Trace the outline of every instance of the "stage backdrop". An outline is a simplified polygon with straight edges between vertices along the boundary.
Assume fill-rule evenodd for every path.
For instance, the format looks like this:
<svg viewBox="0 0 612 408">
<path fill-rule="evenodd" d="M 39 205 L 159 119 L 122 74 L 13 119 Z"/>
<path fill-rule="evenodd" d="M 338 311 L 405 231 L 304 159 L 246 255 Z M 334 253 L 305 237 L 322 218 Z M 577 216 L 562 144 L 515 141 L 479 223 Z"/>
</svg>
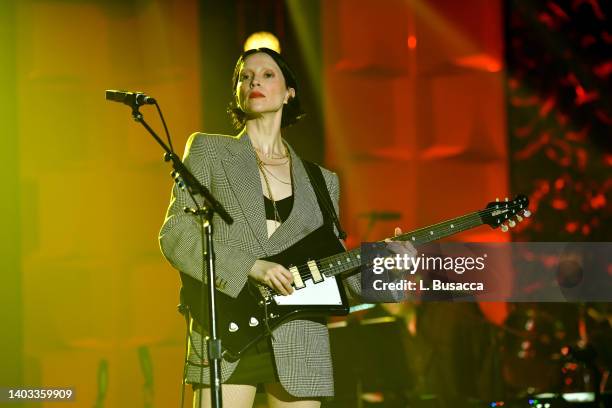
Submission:
<svg viewBox="0 0 612 408">
<path fill-rule="evenodd" d="M 161 258 L 156 237 L 169 199 L 171 183 L 168 166 L 162 163 L 162 151 L 140 125 L 132 120 L 128 106 L 104 101 L 104 89 L 144 90 L 159 99 L 181 154 L 187 135 L 201 127 L 198 18 L 196 1 L 23 1 L 16 2 L 18 119 L 21 184 L 25 383 L 34 386 L 68 386 L 76 388 L 76 406 L 93 406 L 97 396 L 99 374 L 107 377 L 106 407 L 143 406 L 147 385 L 156 387 L 155 406 L 176 406 L 180 381 L 183 325 L 177 314 L 179 277 Z M 141 110 L 158 131 L 162 129 L 153 106 Z M 153 362 L 151 374 L 147 362 L 149 356 Z"/>
</svg>

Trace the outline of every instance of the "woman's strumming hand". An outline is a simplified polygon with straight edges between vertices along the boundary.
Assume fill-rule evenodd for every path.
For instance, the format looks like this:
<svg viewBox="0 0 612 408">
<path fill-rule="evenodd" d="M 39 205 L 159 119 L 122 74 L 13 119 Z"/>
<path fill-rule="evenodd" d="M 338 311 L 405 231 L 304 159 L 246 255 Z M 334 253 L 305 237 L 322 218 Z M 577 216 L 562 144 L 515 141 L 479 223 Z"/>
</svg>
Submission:
<svg viewBox="0 0 612 408">
<path fill-rule="evenodd" d="M 273 289 L 277 292 L 283 295 L 290 295 L 294 290 L 292 286 L 293 280 L 292 274 L 284 267 L 280 264 L 263 260 L 257 260 L 249 272 L 249 276 L 255 280 Z"/>
</svg>

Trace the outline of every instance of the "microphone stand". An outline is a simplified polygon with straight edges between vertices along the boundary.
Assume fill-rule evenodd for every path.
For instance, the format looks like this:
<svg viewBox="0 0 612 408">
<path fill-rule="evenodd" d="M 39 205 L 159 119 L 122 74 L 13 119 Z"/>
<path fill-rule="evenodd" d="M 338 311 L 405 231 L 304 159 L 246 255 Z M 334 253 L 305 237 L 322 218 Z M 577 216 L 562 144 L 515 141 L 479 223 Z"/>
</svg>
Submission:
<svg viewBox="0 0 612 408">
<path fill-rule="evenodd" d="M 213 243 L 213 234 L 212 217 L 216 212 L 227 224 L 232 224 L 233 220 L 223 207 L 206 188 L 196 179 L 175 154 L 171 148 L 166 145 L 146 122 L 139 110 L 140 105 L 135 100 L 132 106 L 132 115 L 135 121 L 141 123 L 165 151 L 164 158 L 165 162 L 172 162 L 173 169 L 172 176 L 181 188 L 186 188 L 194 203 L 195 208 L 185 208 L 184 211 L 198 217 L 200 225 L 202 249 L 202 267 L 201 298 L 207 297 L 208 302 L 208 330 L 209 334 L 207 342 L 208 350 L 208 358 L 210 365 L 210 383 L 212 408 L 222 408 L 221 381 L 221 365 L 222 351 L 221 340 L 218 336 L 215 286 L 215 259 Z M 195 199 L 194 195 L 200 195 L 205 200 L 201 207 Z M 206 316 L 205 302 L 201 302 L 201 316 Z M 200 354 L 203 358 L 203 350 L 204 340 L 201 340 Z M 204 280 L 204 270 L 207 271 L 207 286 Z M 159 111 L 159 105 L 155 104 Z M 208 286 L 208 294 L 205 293 Z M 201 370 L 205 364 L 201 364 Z"/>
</svg>

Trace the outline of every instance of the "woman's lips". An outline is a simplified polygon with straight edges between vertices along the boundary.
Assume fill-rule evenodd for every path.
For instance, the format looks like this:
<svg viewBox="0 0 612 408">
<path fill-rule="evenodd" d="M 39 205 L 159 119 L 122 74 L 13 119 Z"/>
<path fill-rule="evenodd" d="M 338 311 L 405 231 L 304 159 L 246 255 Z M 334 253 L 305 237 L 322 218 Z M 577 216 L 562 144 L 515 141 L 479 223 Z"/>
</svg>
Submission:
<svg viewBox="0 0 612 408">
<path fill-rule="evenodd" d="M 249 98 L 261 98 L 265 96 L 262 93 L 258 92 L 254 91 L 256 92 L 252 92 L 249 96 Z"/>
</svg>

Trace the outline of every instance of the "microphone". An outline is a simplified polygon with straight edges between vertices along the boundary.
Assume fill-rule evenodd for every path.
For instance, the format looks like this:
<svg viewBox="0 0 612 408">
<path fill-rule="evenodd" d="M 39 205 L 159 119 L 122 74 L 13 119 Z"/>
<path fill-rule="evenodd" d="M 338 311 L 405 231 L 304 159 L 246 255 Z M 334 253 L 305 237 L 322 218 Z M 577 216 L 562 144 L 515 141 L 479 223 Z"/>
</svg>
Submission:
<svg viewBox="0 0 612 408">
<path fill-rule="evenodd" d="M 143 93 L 139 92 L 132 92 L 116 90 L 106 90 L 106 100 L 118 102 L 123 103 L 129 106 L 138 106 L 146 104 L 155 104 L 156 102 L 155 98 L 150 97 Z"/>
</svg>

